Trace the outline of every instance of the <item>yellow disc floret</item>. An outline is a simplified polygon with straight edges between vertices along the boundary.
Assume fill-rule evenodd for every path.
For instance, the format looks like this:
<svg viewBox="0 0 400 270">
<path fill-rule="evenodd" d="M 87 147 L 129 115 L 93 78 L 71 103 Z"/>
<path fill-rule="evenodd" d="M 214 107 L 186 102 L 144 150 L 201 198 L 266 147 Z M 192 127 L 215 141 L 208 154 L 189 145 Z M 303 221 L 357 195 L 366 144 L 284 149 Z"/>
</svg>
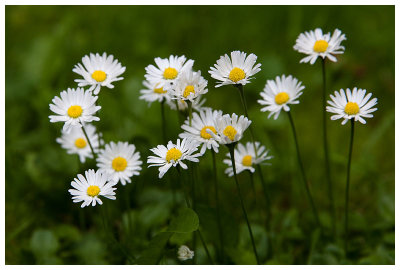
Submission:
<svg viewBox="0 0 400 270">
<path fill-rule="evenodd" d="M 186 99 L 191 93 L 195 94 L 194 86 L 193 85 L 190 85 L 186 86 L 186 87 L 184 91 L 183 95 Z"/>
<path fill-rule="evenodd" d="M 75 145 L 76 147 L 81 149 L 86 147 L 87 144 L 85 139 L 83 138 L 79 138 L 75 140 Z"/>
<path fill-rule="evenodd" d="M 91 74 L 92 78 L 98 82 L 103 82 L 106 78 L 107 76 L 105 72 L 100 70 L 96 70 Z"/>
<path fill-rule="evenodd" d="M 240 68 L 235 67 L 230 71 L 229 78 L 232 81 L 236 83 L 237 82 L 245 78 L 246 75 L 244 71 Z"/>
<path fill-rule="evenodd" d="M 252 164 L 252 156 L 250 155 L 245 155 L 242 160 L 242 164 L 245 166 L 251 166 Z"/>
<path fill-rule="evenodd" d="M 209 139 L 212 137 L 208 132 L 207 134 L 207 129 L 211 130 L 215 135 L 216 133 L 216 129 L 212 126 L 204 126 L 201 130 L 200 132 L 200 136 L 205 139 Z"/>
<path fill-rule="evenodd" d="M 87 189 L 87 195 L 93 197 L 98 196 L 100 192 L 100 188 L 98 186 L 94 185 L 90 185 Z"/>
<path fill-rule="evenodd" d="M 120 172 L 120 171 L 124 171 L 127 166 L 127 160 L 125 158 L 121 157 L 117 157 L 113 159 L 112 163 L 112 167 L 115 171 Z"/>
<path fill-rule="evenodd" d="M 165 91 L 164 92 L 163 87 L 159 88 L 155 88 L 153 91 L 155 92 L 153 93 L 162 94 L 167 93 L 167 91 Z"/>
<path fill-rule="evenodd" d="M 276 104 L 281 105 L 285 103 L 289 100 L 289 95 L 285 92 L 281 92 L 279 93 L 275 96 L 275 100 Z"/>
<path fill-rule="evenodd" d="M 345 107 L 344 110 L 345 113 L 349 115 L 357 115 L 355 114 L 359 113 L 359 109 L 360 111 L 358 104 L 354 102 L 348 102 Z"/>
<path fill-rule="evenodd" d="M 172 148 L 168 150 L 166 156 L 166 160 L 169 164 L 173 159 L 176 163 L 177 160 L 181 158 L 182 154 L 182 153 L 179 149 L 175 148 Z"/>
<path fill-rule="evenodd" d="M 70 116 L 72 118 L 77 118 L 81 116 L 82 112 L 83 111 L 81 106 L 77 105 L 74 105 L 70 106 L 67 112 L 68 116 Z"/>
<path fill-rule="evenodd" d="M 237 130 L 233 127 L 229 125 L 224 129 L 223 134 L 228 137 L 231 141 L 234 141 L 235 135 L 237 134 Z"/>
<path fill-rule="evenodd" d="M 178 74 L 178 71 L 174 68 L 169 67 L 164 70 L 163 76 L 165 79 L 169 79 L 171 80 L 176 78 Z"/>
<path fill-rule="evenodd" d="M 317 40 L 314 45 L 313 50 L 318 53 L 322 53 L 325 52 L 328 47 L 328 45 L 329 45 L 327 41 L 323 40 Z"/>
</svg>

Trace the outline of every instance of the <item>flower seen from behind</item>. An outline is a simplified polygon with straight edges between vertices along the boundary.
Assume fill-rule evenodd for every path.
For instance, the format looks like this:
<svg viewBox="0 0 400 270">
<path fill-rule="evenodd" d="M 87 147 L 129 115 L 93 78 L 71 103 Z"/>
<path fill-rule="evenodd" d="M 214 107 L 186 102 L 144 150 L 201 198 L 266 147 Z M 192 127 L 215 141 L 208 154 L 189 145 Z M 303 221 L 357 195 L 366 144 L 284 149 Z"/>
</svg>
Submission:
<svg viewBox="0 0 400 270">
<path fill-rule="evenodd" d="M 180 246 L 177 253 L 178 255 L 178 259 L 182 261 L 188 260 L 193 258 L 194 256 L 194 251 L 190 250 L 186 245 L 181 245 L 183 246 Z"/>
</svg>

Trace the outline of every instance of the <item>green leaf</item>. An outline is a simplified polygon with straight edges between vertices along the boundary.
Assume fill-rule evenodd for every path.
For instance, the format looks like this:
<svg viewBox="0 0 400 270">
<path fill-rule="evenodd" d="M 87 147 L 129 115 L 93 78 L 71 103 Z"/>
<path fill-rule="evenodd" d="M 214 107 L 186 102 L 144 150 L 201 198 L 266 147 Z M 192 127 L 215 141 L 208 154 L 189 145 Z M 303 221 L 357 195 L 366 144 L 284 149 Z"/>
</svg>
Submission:
<svg viewBox="0 0 400 270">
<path fill-rule="evenodd" d="M 172 219 L 168 229 L 169 232 L 186 233 L 192 232 L 197 230 L 199 227 L 199 219 L 197 215 L 192 209 L 188 208 L 184 208 L 179 211 L 179 212 L 177 217 Z"/>
<path fill-rule="evenodd" d="M 151 241 L 149 245 L 143 252 L 136 262 L 137 264 L 144 265 L 152 265 L 159 264 L 164 252 L 164 248 L 170 238 L 173 234 L 172 232 L 161 232 L 156 235 Z"/>
<path fill-rule="evenodd" d="M 39 260 L 40 260 L 49 256 L 53 254 L 58 250 L 59 244 L 58 240 L 55 236 L 52 231 L 43 229 L 37 229 L 33 234 L 30 241 L 30 247 L 32 251 Z"/>
</svg>

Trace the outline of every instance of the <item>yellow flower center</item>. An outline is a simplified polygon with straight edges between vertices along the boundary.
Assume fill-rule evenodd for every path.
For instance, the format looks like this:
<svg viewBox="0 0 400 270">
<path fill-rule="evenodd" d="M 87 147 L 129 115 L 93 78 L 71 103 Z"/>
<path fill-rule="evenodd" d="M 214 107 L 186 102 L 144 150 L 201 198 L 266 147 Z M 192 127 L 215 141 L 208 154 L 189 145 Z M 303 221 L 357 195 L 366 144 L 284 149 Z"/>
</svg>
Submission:
<svg viewBox="0 0 400 270">
<path fill-rule="evenodd" d="M 224 129 L 223 134 L 228 137 L 231 141 L 234 141 L 235 135 L 237 134 L 237 130 L 233 127 L 229 125 L 230 126 L 228 126 Z"/>
<path fill-rule="evenodd" d="M 171 80 L 176 78 L 178 74 L 178 71 L 174 68 L 169 67 L 165 69 L 163 75 L 165 79 L 171 79 Z"/>
<path fill-rule="evenodd" d="M 100 70 L 97 70 L 93 72 L 91 76 L 92 76 L 92 78 L 98 82 L 103 82 L 106 78 L 107 76 L 105 72 Z"/>
<path fill-rule="evenodd" d="M 313 50 L 318 53 L 322 53 L 325 52 L 328 47 L 328 45 L 329 45 L 327 41 L 323 40 L 317 40 L 314 45 Z"/>
<path fill-rule="evenodd" d="M 186 87 L 184 91 L 183 95 L 186 99 L 192 92 L 194 94 L 195 92 L 194 87 L 193 85 L 190 85 L 186 86 Z"/>
<path fill-rule="evenodd" d="M 77 105 L 73 105 L 72 107 L 71 105 L 67 112 L 68 116 L 70 116 L 72 118 L 79 118 L 77 117 L 81 116 L 82 112 L 83 111 L 81 106 Z"/>
<path fill-rule="evenodd" d="M 281 92 L 279 93 L 275 96 L 275 100 L 276 104 L 281 105 L 285 103 L 289 100 L 289 95 L 285 92 Z"/>
<path fill-rule="evenodd" d="M 87 190 L 87 195 L 91 196 L 92 197 L 98 196 L 100 192 L 100 188 L 99 187 L 95 185 L 92 185 L 88 187 Z"/>
<path fill-rule="evenodd" d="M 209 133 L 208 134 L 206 130 L 209 129 L 215 134 L 216 134 L 216 129 L 212 126 L 205 126 L 201 129 L 200 136 L 205 139 L 209 139 L 212 137 Z"/>
<path fill-rule="evenodd" d="M 113 159 L 112 163 L 112 167 L 115 171 L 120 172 L 120 171 L 124 171 L 127 166 L 127 160 L 125 158 L 121 157 L 117 157 Z"/>
<path fill-rule="evenodd" d="M 230 71 L 229 78 L 232 81 L 236 83 L 237 82 L 245 78 L 246 74 L 245 73 L 242 69 L 235 67 Z"/>
<path fill-rule="evenodd" d="M 165 91 L 164 92 L 163 87 L 159 88 L 155 88 L 153 91 L 155 92 L 153 93 L 162 94 L 167 93 L 167 91 Z"/>
<path fill-rule="evenodd" d="M 359 109 L 360 111 L 358 104 L 354 102 L 348 102 L 345 107 L 344 112 L 349 115 L 357 115 L 355 114 L 359 113 Z"/>
<path fill-rule="evenodd" d="M 76 147 L 81 149 L 86 147 L 87 144 L 85 139 L 83 138 L 79 138 L 75 140 L 75 145 Z"/>
<path fill-rule="evenodd" d="M 182 156 L 182 152 L 179 150 L 175 148 L 172 148 L 168 150 L 166 155 L 166 159 L 169 164 L 171 160 L 174 160 L 175 162 Z"/>
<path fill-rule="evenodd" d="M 252 156 L 248 155 L 245 155 L 242 160 L 242 164 L 245 166 L 251 166 L 252 164 Z"/>
</svg>

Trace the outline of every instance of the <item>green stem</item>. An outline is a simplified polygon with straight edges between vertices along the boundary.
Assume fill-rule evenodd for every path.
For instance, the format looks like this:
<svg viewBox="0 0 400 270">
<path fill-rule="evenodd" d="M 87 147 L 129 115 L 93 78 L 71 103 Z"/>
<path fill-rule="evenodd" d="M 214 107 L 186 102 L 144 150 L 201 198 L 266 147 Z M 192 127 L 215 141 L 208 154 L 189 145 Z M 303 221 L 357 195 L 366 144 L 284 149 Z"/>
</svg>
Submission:
<svg viewBox="0 0 400 270">
<path fill-rule="evenodd" d="M 236 143 L 231 143 L 233 144 L 228 144 L 227 146 L 229 150 L 234 174 L 234 177 L 238 192 L 241 204 L 242 209 L 247 225 L 252 244 L 254 254 L 255 254 L 256 259 L 258 266 L 260 263 L 259 258 L 257 252 L 253 235 L 250 224 L 248 218 L 243 199 L 238 181 L 236 172 L 236 168 L 234 154 L 234 150 Z"/>
<path fill-rule="evenodd" d="M 323 139 L 324 151 L 325 165 L 326 179 L 328 187 L 329 208 L 330 208 L 332 226 L 333 236 L 337 235 L 336 234 L 336 228 L 335 207 L 333 193 L 333 189 L 331 176 L 330 165 L 330 159 L 328 142 L 327 135 L 327 125 L 326 96 L 326 80 L 325 63 L 325 59 L 321 57 L 322 69 L 323 84 L 322 95 L 322 108 L 323 116 L 322 114 L 323 122 Z"/>
<path fill-rule="evenodd" d="M 189 126 L 193 125 L 192 124 L 192 103 L 189 99 L 187 102 L 188 102 L 188 106 L 189 122 Z"/>
<path fill-rule="evenodd" d="M 213 166 L 214 179 L 215 195 L 216 204 L 217 218 L 218 230 L 219 234 L 220 246 L 220 258 L 222 263 L 224 263 L 224 247 L 223 234 L 220 213 L 219 191 L 218 184 L 217 174 L 216 157 L 215 150 L 211 150 L 212 154 Z"/>
<path fill-rule="evenodd" d="M 161 111 L 162 127 L 162 133 L 163 143 L 166 143 L 167 142 L 166 135 L 166 128 L 165 111 L 164 105 L 165 103 L 165 99 L 164 99 L 160 102 L 161 106 Z"/>
<path fill-rule="evenodd" d="M 287 111 L 290 122 L 294 138 L 296 149 L 298 162 L 301 172 L 304 185 L 306 189 L 307 194 L 310 204 L 311 204 L 315 220 L 318 226 L 322 229 L 317 210 L 314 203 L 309 187 L 306 176 L 305 172 L 301 158 L 298 142 L 295 128 L 293 120 L 290 111 Z"/>
<path fill-rule="evenodd" d="M 88 136 L 83 124 L 81 121 L 79 121 L 81 125 L 82 130 L 85 136 L 90 148 L 93 155 L 94 160 L 98 159 L 97 158 L 97 156 L 93 148 Z"/>
<path fill-rule="evenodd" d="M 347 169 L 346 191 L 345 198 L 345 237 L 344 241 L 345 245 L 345 255 L 347 259 L 348 245 L 347 247 L 348 241 L 348 211 L 349 193 L 350 179 L 351 161 L 353 144 L 354 132 L 354 118 L 352 118 L 351 121 L 351 129 L 350 140 L 349 151 Z"/>
</svg>

